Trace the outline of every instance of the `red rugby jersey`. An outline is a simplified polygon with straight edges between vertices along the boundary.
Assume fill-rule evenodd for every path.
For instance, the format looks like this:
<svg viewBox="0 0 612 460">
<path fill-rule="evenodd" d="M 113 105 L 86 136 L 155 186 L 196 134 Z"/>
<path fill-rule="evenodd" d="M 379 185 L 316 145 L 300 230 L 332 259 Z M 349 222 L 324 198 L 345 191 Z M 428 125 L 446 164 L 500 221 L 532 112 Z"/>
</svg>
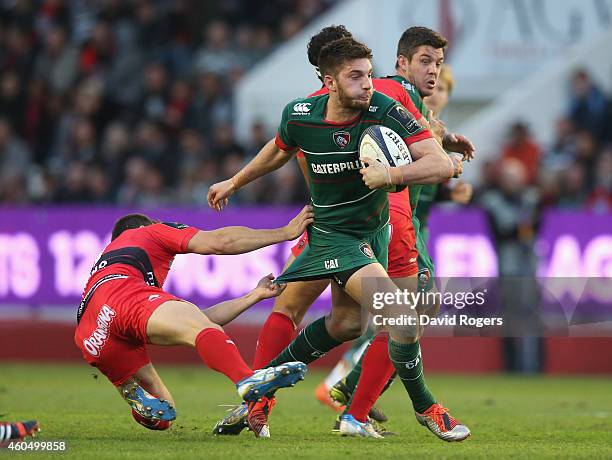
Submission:
<svg viewBox="0 0 612 460">
<path fill-rule="evenodd" d="M 186 253 L 188 244 L 192 237 L 198 232 L 197 228 L 175 223 L 154 223 L 154 224 L 134 229 L 126 230 L 106 247 L 94 265 L 86 287 L 85 292 L 102 277 L 111 274 L 122 274 L 142 278 L 149 284 L 162 288 L 176 254 Z"/>
</svg>

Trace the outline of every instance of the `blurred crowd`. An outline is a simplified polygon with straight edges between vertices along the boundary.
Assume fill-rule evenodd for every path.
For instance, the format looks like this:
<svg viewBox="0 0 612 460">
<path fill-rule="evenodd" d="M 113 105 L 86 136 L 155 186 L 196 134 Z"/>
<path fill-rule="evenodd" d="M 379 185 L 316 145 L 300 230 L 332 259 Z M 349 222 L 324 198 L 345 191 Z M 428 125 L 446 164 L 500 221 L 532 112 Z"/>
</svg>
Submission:
<svg viewBox="0 0 612 460">
<path fill-rule="evenodd" d="M 547 207 L 552 206 L 566 210 L 587 209 L 597 212 L 612 212 L 612 97 L 604 93 L 585 70 L 580 69 L 575 71 L 569 83 L 568 110 L 556 120 L 555 137 L 551 145 L 539 145 L 533 137 L 528 125 L 521 121 L 517 121 L 509 127 L 506 141 L 498 158 L 485 164 L 482 175 L 483 183 L 479 192 L 485 202 L 496 195 L 533 200 L 534 206 Z"/>
<path fill-rule="evenodd" d="M 519 120 L 509 127 L 507 139 L 497 159 L 485 163 L 482 176 L 483 182 L 476 195 L 476 202 L 487 211 L 500 256 L 500 274 L 516 276 L 527 276 L 535 271 L 536 264 L 535 241 L 542 210 L 552 207 L 564 210 L 588 210 L 600 214 L 612 212 L 612 98 L 601 90 L 585 70 L 580 69 L 575 71 L 569 83 L 568 110 L 557 119 L 554 142 L 547 146 L 539 145 L 534 139 L 527 124 Z"/>
<path fill-rule="evenodd" d="M 329 6 L 335 0 L 226 0 L 222 2 L 189 0 L 0 0 L 0 203 L 114 203 L 136 205 L 203 202 L 210 183 L 235 173 L 271 136 L 258 123 L 253 124 L 248 144 L 237 144 L 232 127 L 232 89 L 245 72 Z M 237 201 L 282 203 L 304 200 L 298 169 L 287 168 L 241 193 Z"/>
<path fill-rule="evenodd" d="M 226 0 L 222 2 L 189 0 L 0 0 L 0 203 L 114 203 L 132 205 L 175 203 L 202 204 L 209 185 L 233 174 L 272 136 L 260 123 L 253 123 L 247 144 L 238 143 L 232 127 L 232 89 L 247 70 L 293 35 L 336 0 Z M 526 200 L 533 207 L 552 206 L 610 211 L 612 203 L 612 102 L 582 69 L 572 77 L 568 111 L 557 121 L 555 141 L 549 146 L 537 145 L 524 122 L 512 124 L 499 159 L 486 163 L 477 200 L 482 206 L 495 208 L 501 201 Z M 234 201 L 245 204 L 256 203 L 282 204 L 305 201 L 307 192 L 294 162 L 239 192 Z"/>
</svg>

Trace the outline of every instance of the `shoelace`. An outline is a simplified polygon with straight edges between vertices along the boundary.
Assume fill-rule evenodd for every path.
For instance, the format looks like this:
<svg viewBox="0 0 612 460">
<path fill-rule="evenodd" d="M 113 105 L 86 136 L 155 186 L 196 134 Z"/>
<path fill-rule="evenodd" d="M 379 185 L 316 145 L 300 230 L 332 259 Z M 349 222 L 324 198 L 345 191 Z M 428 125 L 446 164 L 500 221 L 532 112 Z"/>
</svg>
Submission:
<svg viewBox="0 0 612 460">
<path fill-rule="evenodd" d="M 431 408 L 423 414 L 431 417 L 438 426 L 444 431 L 452 430 L 457 424 L 457 421 L 448 413 L 448 409 L 438 404 L 434 404 Z M 444 414 L 447 414 L 450 424 L 450 426 L 447 430 L 443 417 Z"/>
</svg>

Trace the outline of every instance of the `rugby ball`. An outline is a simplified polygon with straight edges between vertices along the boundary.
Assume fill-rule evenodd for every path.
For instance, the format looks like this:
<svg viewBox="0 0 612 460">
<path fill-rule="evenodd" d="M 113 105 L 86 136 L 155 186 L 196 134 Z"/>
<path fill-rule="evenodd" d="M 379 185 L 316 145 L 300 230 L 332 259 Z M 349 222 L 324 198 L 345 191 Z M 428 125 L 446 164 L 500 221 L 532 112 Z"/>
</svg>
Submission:
<svg viewBox="0 0 612 460">
<path fill-rule="evenodd" d="M 359 143 L 359 158 L 367 157 L 378 161 L 389 167 L 395 167 L 410 164 L 412 159 L 408 148 L 401 136 L 393 130 L 381 125 L 375 125 L 367 128 L 362 134 Z M 392 185 L 383 189 L 390 192 L 398 192 L 406 188 L 406 185 Z"/>
</svg>

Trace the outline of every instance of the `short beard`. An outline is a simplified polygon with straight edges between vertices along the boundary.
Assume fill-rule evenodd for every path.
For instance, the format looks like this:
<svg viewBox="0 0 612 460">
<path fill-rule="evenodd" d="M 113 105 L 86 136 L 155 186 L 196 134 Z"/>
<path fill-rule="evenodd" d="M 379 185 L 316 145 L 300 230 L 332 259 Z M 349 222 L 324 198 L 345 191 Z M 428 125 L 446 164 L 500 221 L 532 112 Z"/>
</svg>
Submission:
<svg viewBox="0 0 612 460">
<path fill-rule="evenodd" d="M 346 92 L 342 88 L 339 84 L 338 87 L 338 98 L 341 106 L 345 108 L 355 110 L 364 111 L 368 109 L 370 105 L 371 97 L 367 101 L 363 101 L 358 99 L 353 99 L 347 96 Z"/>
</svg>

